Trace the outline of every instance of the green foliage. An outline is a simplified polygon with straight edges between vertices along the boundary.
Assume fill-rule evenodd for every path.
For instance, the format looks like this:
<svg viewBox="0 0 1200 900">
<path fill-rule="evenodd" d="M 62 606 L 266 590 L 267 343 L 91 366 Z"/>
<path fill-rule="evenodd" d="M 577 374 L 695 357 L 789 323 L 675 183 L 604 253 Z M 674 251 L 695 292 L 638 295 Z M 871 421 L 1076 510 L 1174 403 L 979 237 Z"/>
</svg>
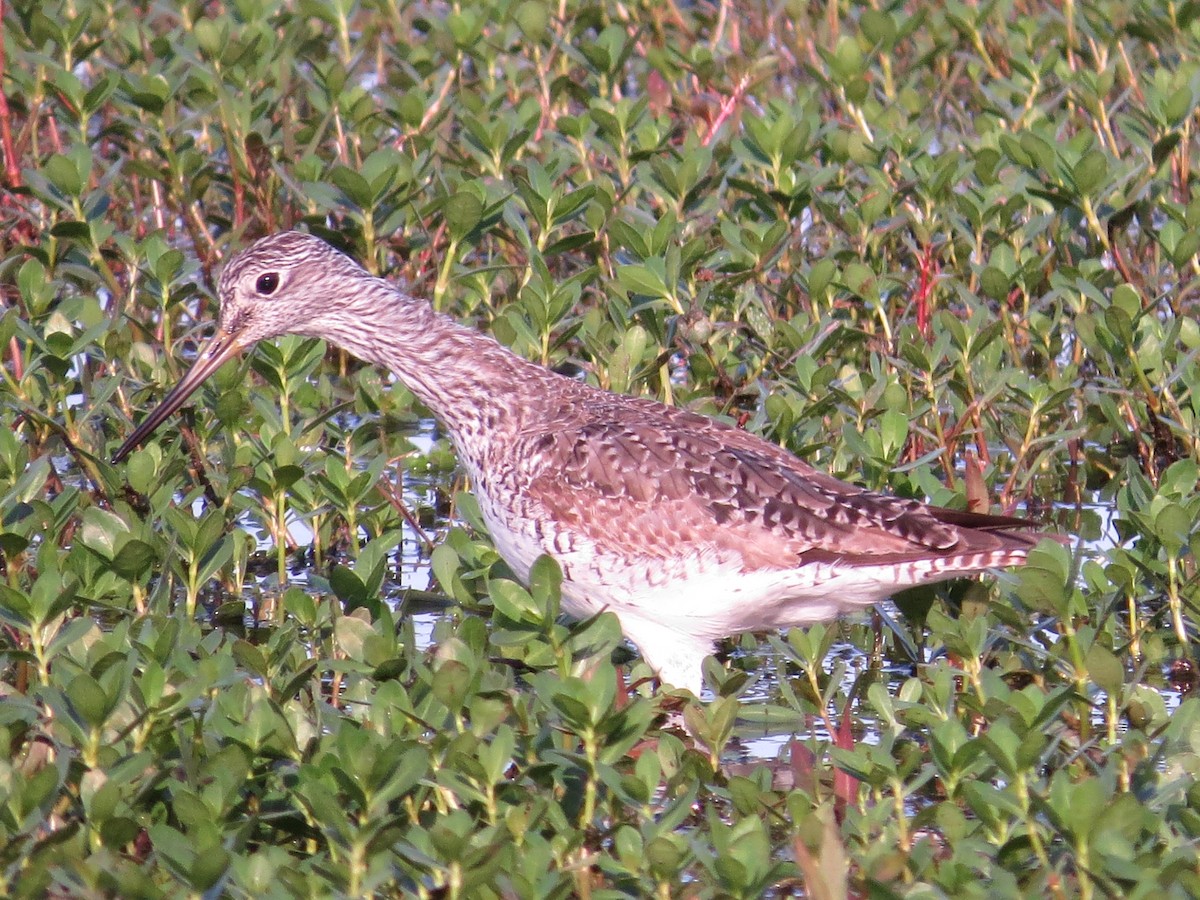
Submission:
<svg viewBox="0 0 1200 900">
<path fill-rule="evenodd" d="M 1200 386 L 1197 314 L 1200 195 L 1194 187 L 1200 35 L 1193 6 L 1146 3 L 786 5 L 459 3 L 443 9 L 373 0 L 173 5 L 77 2 L 5 3 L 0 152 L 5 162 L 0 461 L 0 891 L 7 895 L 763 896 L 772 895 L 1134 896 L 1200 894 L 1200 708 L 1195 697 Z M 732 418 L 843 478 L 944 504 L 1028 508 L 1082 539 L 1078 552 L 1048 544 L 997 587 L 915 592 L 876 614 L 760 639 L 744 635 L 705 670 L 716 697 L 704 705 L 654 693 L 621 649 L 615 619 L 559 620 L 559 571 L 546 560 L 518 585 L 485 537 L 472 498 L 455 493 L 451 449 L 402 386 L 317 342 L 286 338 L 215 374 L 194 404 L 119 468 L 106 462 L 123 436 L 189 364 L 223 258 L 260 233 L 300 225 L 338 242 L 375 270 L 546 365 L 573 366 L 596 384 Z M 401 589 L 399 570 L 426 550 L 431 536 L 434 591 Z M 413 608 L 434 603 L 432 646 L 415 632 Z M 694 742 L 669 724 L 679 702 Z"/>
</svg>

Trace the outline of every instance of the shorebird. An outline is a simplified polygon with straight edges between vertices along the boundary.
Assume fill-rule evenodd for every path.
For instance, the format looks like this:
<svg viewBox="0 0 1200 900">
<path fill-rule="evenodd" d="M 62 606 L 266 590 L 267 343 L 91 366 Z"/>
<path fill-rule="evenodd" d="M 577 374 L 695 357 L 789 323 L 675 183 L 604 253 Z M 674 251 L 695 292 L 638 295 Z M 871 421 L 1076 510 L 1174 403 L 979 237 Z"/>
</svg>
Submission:
<svg viewBox="0 0 1200 900">
<path fill-rule="evenodd" d="M 562 567 L 562 608 L 577 618 L 609 609 L 663 683 L 701 693 L 703 660 L 718 639 L 738 632 L 806 625 L 882 601 L 899 589 L 1020 564 L 1040 539 L 1028 520 L 941 508 L 856 487 L 801 461 L 777 445 L 725 423 L 651 400 L 616 394 L 564 377 L 513 353 L 488 336 L 463 327 L 312 235 L 293 231 L 266 236 L 230 260 L 219 279 L 220 322 L 190 370 L 116 451 L 114 464 L 129 454 L 225 362 L 262 340 L 290 333 L 324 339 L 363 360 L 390 369 L 447 428 L 498 551 L 520 577 L 527 578 L 534 560 L 547 553 Z"/>
</svg>

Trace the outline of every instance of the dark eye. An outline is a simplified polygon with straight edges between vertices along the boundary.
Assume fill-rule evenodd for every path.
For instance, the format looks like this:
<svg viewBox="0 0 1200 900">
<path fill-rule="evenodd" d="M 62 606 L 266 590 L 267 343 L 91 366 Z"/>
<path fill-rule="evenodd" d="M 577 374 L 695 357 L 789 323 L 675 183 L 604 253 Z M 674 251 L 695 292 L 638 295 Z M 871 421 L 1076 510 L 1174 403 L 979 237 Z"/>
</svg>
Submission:
<svg viewBox="0 0 1200 900">
<path fill-rule="evenodd" d="M 270 295 L 276 290 L 279 284 L 279 274 L 274 272 L 269 272 L 259 276 L 256 282 L 256 291 L 262 295 Z"/>
</svg>

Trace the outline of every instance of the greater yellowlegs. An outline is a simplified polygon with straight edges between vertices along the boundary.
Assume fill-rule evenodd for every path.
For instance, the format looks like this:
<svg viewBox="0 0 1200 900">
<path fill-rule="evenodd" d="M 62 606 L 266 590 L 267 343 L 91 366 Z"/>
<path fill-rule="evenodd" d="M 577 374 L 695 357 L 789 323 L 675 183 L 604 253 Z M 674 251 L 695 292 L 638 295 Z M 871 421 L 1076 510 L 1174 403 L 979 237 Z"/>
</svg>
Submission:
<svg viewBox="0 0 1200 900">
<path fill-rule="evenodd" d="M 702 661 L 718 638 L 739 632 L 809 624 L 884 600 L 898 589 L 1022 563 L 1039 538 L 1026 520 L 940 508 L 855 487 L 816 469 L 773 444 L 722 422 L 647 399 L 618 395 L 579 383 L 519 357 L 491 338 L 461 326 L 309 234 L 289 232 L 267 236 L 230 260 L 219 280 L 220 324 L 188 373 L 117 450 L 114 463 L 125 457 L 225 362 L 260 340 L 291 333 L 325 339 L 364 360 L 388 368 L 446 425 L 497 549 L 518 575 L 525 578 L 538 555 L 551 554 L 563 569 L 563 609 L 579 618 L 609 609 L 664 682 L 700 693 Z"/>
</svg>

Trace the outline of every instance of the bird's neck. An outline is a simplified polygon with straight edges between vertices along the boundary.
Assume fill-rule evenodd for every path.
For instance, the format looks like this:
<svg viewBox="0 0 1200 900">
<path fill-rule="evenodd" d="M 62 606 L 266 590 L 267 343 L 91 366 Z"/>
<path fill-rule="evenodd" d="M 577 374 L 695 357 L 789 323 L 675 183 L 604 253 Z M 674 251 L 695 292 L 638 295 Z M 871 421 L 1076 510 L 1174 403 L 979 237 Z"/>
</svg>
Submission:
<svg viewBox="0 0 1200 900">
<path fill-rule="evenodd" d="M 497 428 L 515 429 L 538 404 L 530 401 L 547 395 L 541 384 L 561 377 L 514 354 L 490 337 L 462 326 L 448 317 L 435 312 L 427 303 L 392 290 L 357 306 L 352 329 L 329 327 L 320 336 L 364 360 L 390 369 L 447 427 L 461 452 L 466 444 L 486 444 Z"/>
</svg>

